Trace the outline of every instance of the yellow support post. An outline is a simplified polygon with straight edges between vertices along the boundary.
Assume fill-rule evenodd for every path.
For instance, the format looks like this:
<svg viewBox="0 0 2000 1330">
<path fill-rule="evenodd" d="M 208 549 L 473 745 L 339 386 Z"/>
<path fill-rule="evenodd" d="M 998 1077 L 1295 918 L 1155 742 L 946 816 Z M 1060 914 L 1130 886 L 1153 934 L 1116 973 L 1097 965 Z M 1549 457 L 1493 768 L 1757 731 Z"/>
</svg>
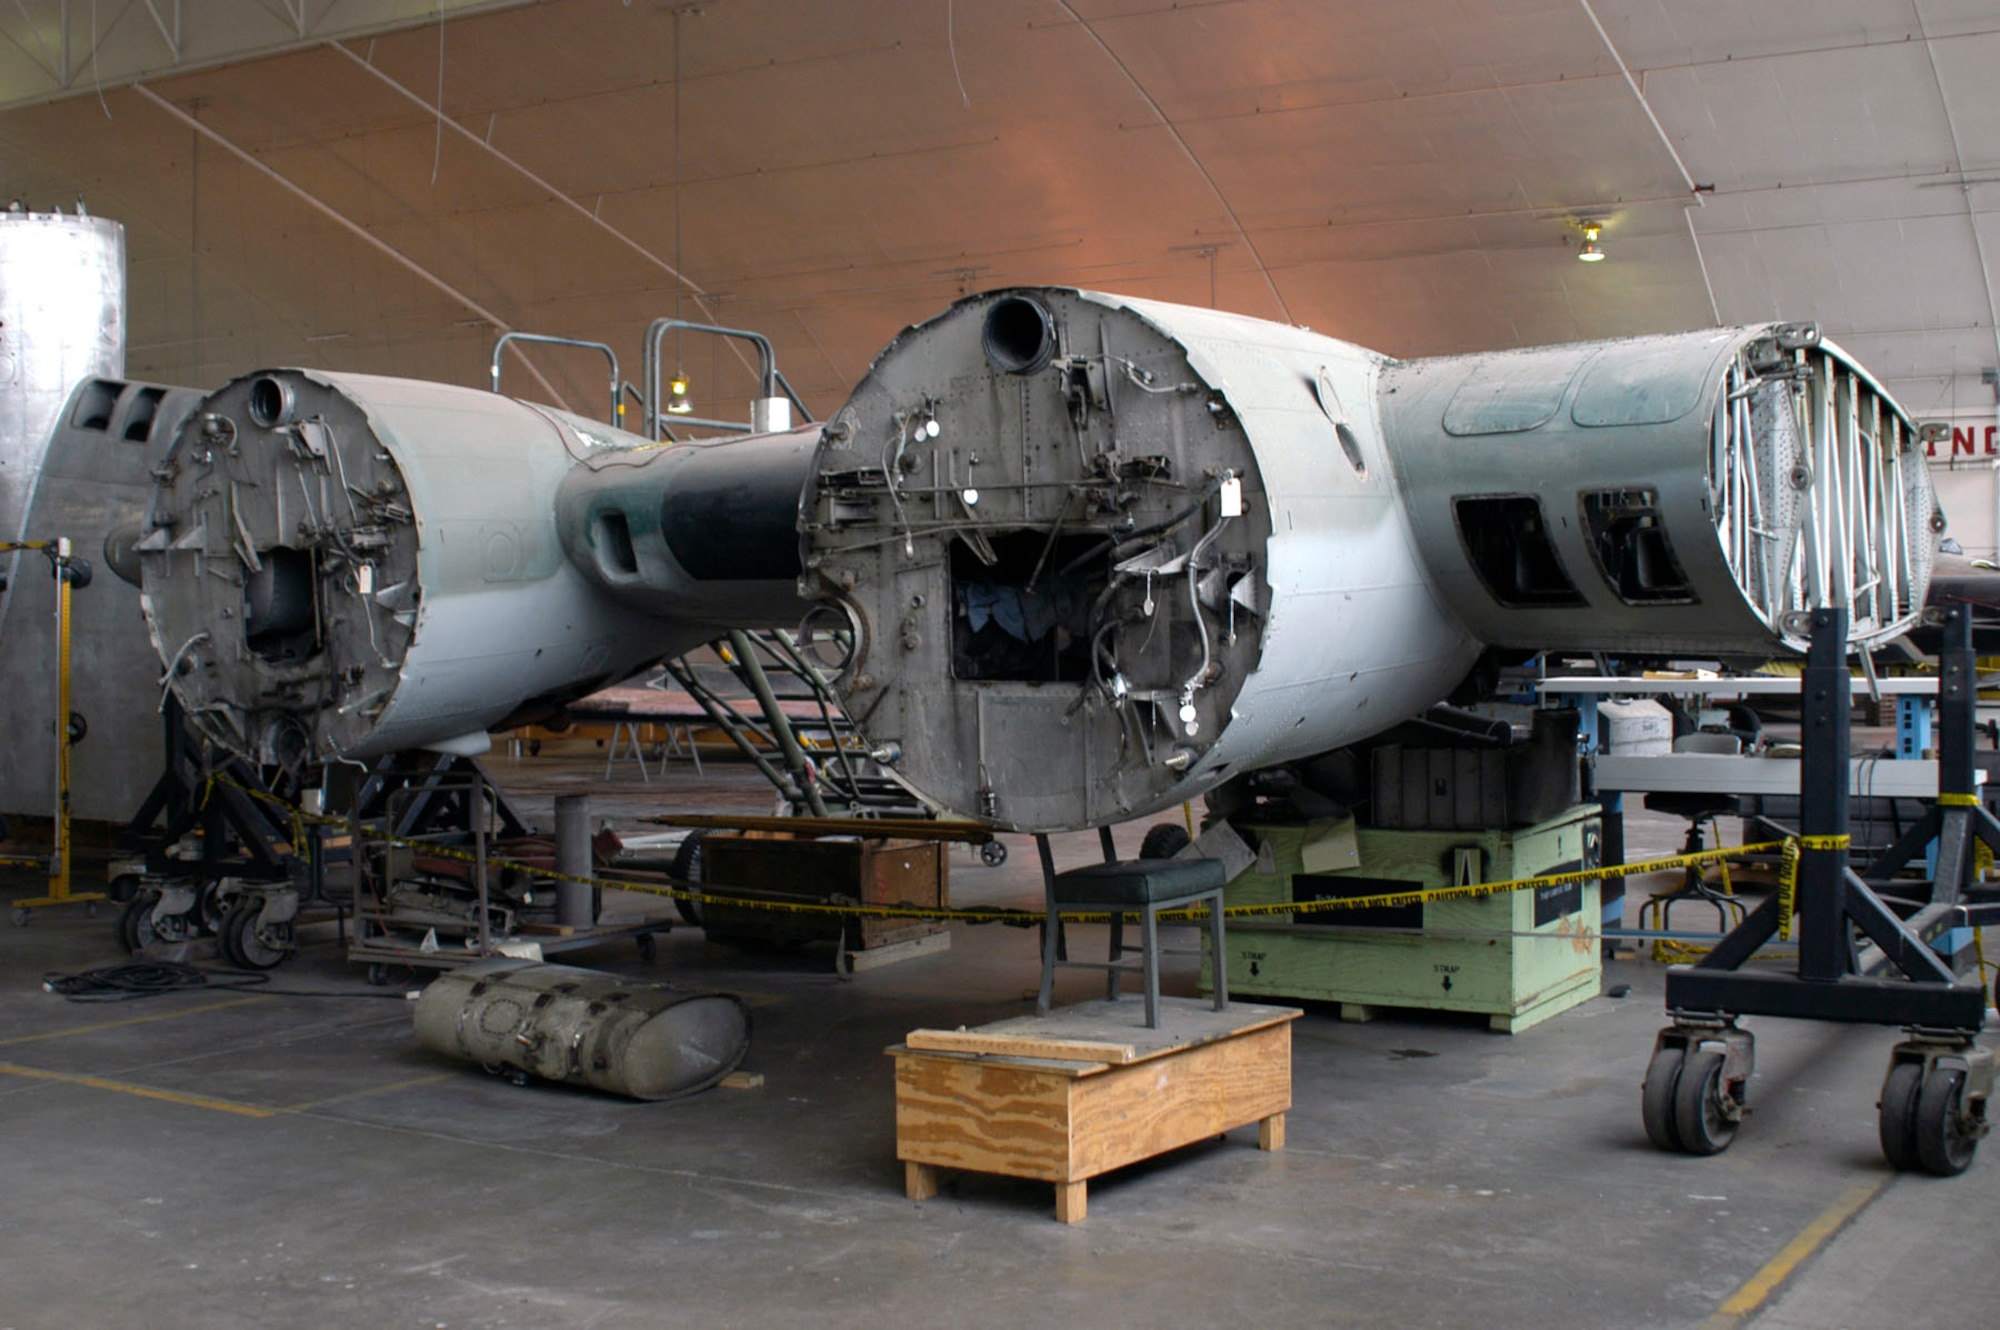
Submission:
<svg viewBox="0 0 2000 1330">
<path fill-rule="evenodd" d="M 48 861 L 49 891 L 45 896 L 15 899 L 12 920 L 16 926 L 26 926 L 34 909 L 67 904 L 86 904 L 94 912 L 96 903 L 107 898 L 99 892 L 72 893 L 71 781 L 72 647 L 72 602 L 75 562 L 69 538 L 50 541 L 0 543 L 0 550 L 38 550 L 50 553 L 56 582 L 57 693 L 55 796 L 52 848 Z"/>
</svg>

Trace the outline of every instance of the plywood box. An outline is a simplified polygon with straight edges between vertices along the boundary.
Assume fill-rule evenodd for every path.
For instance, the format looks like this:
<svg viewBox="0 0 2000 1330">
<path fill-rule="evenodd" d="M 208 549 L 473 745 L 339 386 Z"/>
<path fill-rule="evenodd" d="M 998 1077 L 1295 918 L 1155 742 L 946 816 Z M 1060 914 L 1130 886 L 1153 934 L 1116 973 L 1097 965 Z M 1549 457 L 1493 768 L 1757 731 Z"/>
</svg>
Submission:
<svg viewBox="0 0 2000 1330">
<path fill-rule="evenodd" d="M 1204 1001 L 1164 998 L 1162 1028 L 1145 1028 L 1139 1003 L 1099 1001 L 965 1031 L 919 1031 L 887 1052 L 896 1060 L 897 1155 L 906 1165 L 906 1191 L 915 1200 L 935 1194 L 938 1166 L 1049 1181 L 1057 1187 L 1057 1219 L 1070 1223 L 1085 1217 L 1088 1179 L 1252 1122 L 1260 1124 L 1260 1148 L 1283 1148 L 1283 1117 L 1291 1101 L 1290 1022 L 1301 1014 L 1293 1009 L 1236 1003 L 1219 1013 Z"/>
</svg>

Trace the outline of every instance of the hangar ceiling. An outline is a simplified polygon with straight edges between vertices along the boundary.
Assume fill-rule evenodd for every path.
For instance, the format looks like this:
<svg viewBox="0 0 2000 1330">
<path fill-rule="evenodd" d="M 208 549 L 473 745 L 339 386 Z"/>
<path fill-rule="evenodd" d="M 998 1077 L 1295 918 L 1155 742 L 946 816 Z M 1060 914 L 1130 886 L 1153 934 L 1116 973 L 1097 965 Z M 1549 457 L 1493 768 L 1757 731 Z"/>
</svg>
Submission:
<svg viewBox="0 0 2000 1330">
<path fill-rule="evenodd" d="M 480 384 L 501 327 L 610 341 L 635 379 L 639 329 L 674 313 L 762 331 L 815 413 L 832 411 L 893 332 L 970 290 L 1026 282 L 1072 284 L 1286 319 L 1396 355 L 1432 354 L 1769 319 L 1817 319 L 1920 417 L 1992 411 L 1980 370 L 2000 363 L 1992 266 L 2000 251 L 2000 15 L 1990 0 L 879 0 L 623 0 L 491 4 L 372 0 L 18 0 L 0 16 L 0 189 L 38 209 L 84 201 L 129 227 L 133 375 L 204 386 L 264 364 L 305 364 Z M 605 395 L 597 363 L 538 349 L 509 370 L 509 390 L 596 413 Z M 732 357 L 692 340 L 676 348 L 703 410 L 740 415 L 750 381 Z M 1583 218 L 1602 220 L 1607 263 L 1576 262 Z"/>
</svg>

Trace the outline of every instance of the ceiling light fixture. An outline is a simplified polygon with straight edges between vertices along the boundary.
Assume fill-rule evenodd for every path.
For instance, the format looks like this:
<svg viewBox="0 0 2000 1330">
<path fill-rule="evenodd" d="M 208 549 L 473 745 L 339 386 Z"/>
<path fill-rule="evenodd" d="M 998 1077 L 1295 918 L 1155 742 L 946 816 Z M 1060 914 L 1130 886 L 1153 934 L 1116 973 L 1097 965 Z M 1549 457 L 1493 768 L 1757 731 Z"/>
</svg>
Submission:
<svg viewBox="0 0 2000 1330">
<path fill-rule="evenodd" d="M 1576 256 L 1579 261 L 1590 263 L 1602 261 L 1606 256 L 1597 242 L 1602 230 L 1602 223 L 1594 220 L 1582 220 L 1578 224 L 1584 234 L 1584 240 Z"/>
</svg>

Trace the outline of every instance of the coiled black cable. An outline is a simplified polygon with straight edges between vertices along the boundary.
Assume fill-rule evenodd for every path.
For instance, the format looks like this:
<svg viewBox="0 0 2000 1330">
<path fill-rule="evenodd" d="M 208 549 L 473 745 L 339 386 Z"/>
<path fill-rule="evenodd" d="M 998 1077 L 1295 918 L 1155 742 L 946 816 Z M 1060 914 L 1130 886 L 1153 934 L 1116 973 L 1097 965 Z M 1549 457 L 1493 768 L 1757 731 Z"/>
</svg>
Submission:
<svg viewBox="0 0 2000 1330">
<path fill-rule="evenodd" d="M 293 990 L 268 988 L 271 977 L 267 972 L 224 968 L 205 969 L 184 963 L 165 961 L 132 961 L 73 974 L 49 972 L 43 976 L 43 990 L 80 1004 L 127 1001 L 192 990 L 243 991 L 260 990 L 270 996 L 406 1000 L 402 992 Z"/>
</svg>

